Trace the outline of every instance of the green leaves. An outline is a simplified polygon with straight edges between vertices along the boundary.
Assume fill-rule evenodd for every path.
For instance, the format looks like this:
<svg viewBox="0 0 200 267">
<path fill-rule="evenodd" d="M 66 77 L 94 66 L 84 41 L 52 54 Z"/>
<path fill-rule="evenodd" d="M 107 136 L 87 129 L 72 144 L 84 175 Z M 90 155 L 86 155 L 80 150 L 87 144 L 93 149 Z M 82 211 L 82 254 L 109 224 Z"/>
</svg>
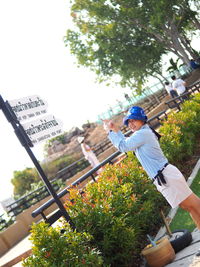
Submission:
<svg viewBox="0 0 200 267">
<path fill-rule="evenodd" d="M 168 118 L 163 124 L 164 125 L 160 128 L 160 132 L 162 135 L 161 141 L 161 146 L 164 153 L 167 157 L 171 163 L 177 163 L 182 160 L 187 156 L 192 154 L 195 146 L 195 140 L 199 133 L 200 129 L 200 95 L 199 93 L 194 96 L 192 100 L 185 101 L 180 112 L 176 113 L 172 113 Z"/>
<path fill-rule="evenodd" d="M 54 266 L 68 266 L 72 267 L 79 266 L 132 266 L 135 259 L 138 259 L 141 250 L 144 246 L 146 235 L 151 233 L 161 224 L 160 209 L 167 206 L 166 201 L 156 189 L 146 174 L 133 153 L 128 151 L 128 157 L 116 165 L 107 165 L 104 170 L 100 175 L 97 182 L 89 184 L 84 188 L 82 195 L 77 187 L 70 188 L 69 200 L 64 204 L 79 232 L 74 232 L 70 229 L 69 225 L 63 222 L 62 227 L 52 228 L 43 223 L 33 226 L 31 239 L 33 243 L 33 255 L 23 262 L 24 266 L 45 266 L 49 267 Z M 176 164 L 186 156 L 191 154 L 194 148 L 195 141 L 195 137 L 199 135 L 200 127 L 200 94 L 198 93 L 190 101 L 185 101 L 180 112 L 171 114 L 160 129 L 160 133 L 162 134 L 161 143 L 162 148 L 169 161 Z M 60 233 L 61 228 L 66 230 L 64 234 Z"/>
<path fill-rule="evenodd" d="M 184 65 L 185 64 L 178 64 L 180 60 L 179 58 L 174 61 L 173 58 L 169 58 L 171 59 L 169 61 L 171 65 L 169 65 L 171 66 L 167 68 L 167 72 L 168 70 L 171 74 L 172 73 L 179 70 L 180 67 Z"/>
<path fill-rule="evenodd" d="M 158 214 L 160 207 L 166 202 L 156 190 L 154 186 L 148 178 L 131 152 L 129 156 L 124 162 L 115 166 L 107 165 L 103 172 L 98 179 L 98 183 L 88 184 L 84 190 L 84 194 L 80 195 L 78 189 L 74 188 L 70 189 L 70 199 L 74 199 L 65 203 L 68 212 L 72 218 L 75 224 L 80 231 L 85 231 L 91 234 L 94 238 L 93 240 L 104 256 L 104 260 L 106 264 L 110 264 L 114 266 L 130 266 L 141 249 L 141 243 L 143 239 L 143 235 L 153 229 L 159 220 Z"/>
<path fill-rule="evenodd" d="M 14 186 L 14 194 L 17 195 L 21 196 L 21 195 L 25 194 L 26 191 L 30 190 L 31 186 L 31 184 L 36 182 L 40 179 L 39 178 L 37 174 L 34 169 L 30 168 L 27 168 L 21 171 L 14 171 L 13 176 L 12 180 L 11 178 L 11 182 Z"/>
<path fill-rule="evenodd" d="M 135 11 L 131 3 L 110 1 L 73 1 L 72 10 L 76 12 L 76 26 L 80 29 L 76 31 L 68 31 L 64 41 L 66 45 L 69 45 L 72 54 L 76 55 L 79 64 L 87 66 L 94 71 L 95 71 L 99 78 L 99 81 L 106 80 L 115 75 L 121 77 L 121 85 L 125 86 L 132 79 L 139 79 L 144 82 L 144 78 L 148 75 L 146 69 L 148 69 L 148 74 L 154 63 L 158 65 L 161 55 L 160 51 L 164 52 L 163 48 L 158 48 L 158 44 L 152 42 L 151 38 L 149 37 L 138 28 L 132 19 L 132 17 Z"/>
<path fill-rule="evenodd" d="M 102 258 L 99 251 L 91 245 L 92 236 L 84 232 L 83 233 L 73 232 L 67 224 L 65 226 L 65 232 L 61 235 L 61 227 L 50 227 L 42 221 L 39 225 L 33 224 L 31 232 L 32 234 L 30 239 L 33 243 L 32 252 L 32 256 L 23 261 L 23 266 L 32 266 L 59 267 L 69 266 L 70 267 L 95 266 L 102 266 L 103 262 Z"/>
<path fill-rule="evenodd" d="M 65 44 L 69 46 L 72 54 L 76 56 L 78 64 L 86 66 L 96 73 L 99 82 L 117 78 L 121 86 L 127 86 L 132 87 L 132 84 L 144 83 L 149 75 L 162 74 L 162 56 L 168 52 L 173 52 L 187 64 L 189 63 L 188 53 L 192 58 L 195 52 L 191 47 L 189 41 L 186 36 L 188 30 L 192 33 L 194 29 L 195 20 L 199 12 L 191 10 L 186 0 L 162 0 L 158 1 L 154 0 L 111 1 L 99 0 L 72 0 L 72 15 L 76 29 L 68 31 L 64 40 Z"/>
</svg>

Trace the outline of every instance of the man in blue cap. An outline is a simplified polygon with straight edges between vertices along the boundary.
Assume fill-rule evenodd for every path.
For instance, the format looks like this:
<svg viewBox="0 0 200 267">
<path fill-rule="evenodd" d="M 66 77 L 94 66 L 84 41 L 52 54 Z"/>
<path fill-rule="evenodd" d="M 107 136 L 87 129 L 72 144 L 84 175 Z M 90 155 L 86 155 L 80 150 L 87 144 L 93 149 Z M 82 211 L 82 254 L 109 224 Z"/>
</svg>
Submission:
<svg viewBox="0 0 200 267">
<path fill-rule="evenodd" d="M 133 133 L 131 136 L 126 138 L 115 123 L 110 120 L 104 120 L 104 128 L 107 132 L 110 140 L 117 149 L 122 152 L 134 151 L 136 156 L 158 190 L 165 198 L 171 206 L 173 208 L 179 206 L 189 212 L 193 220 L 200 230 L 200 198 L 193 193 L 187 184 L 181 172 L 174 166 L 168 162 L 160 147 L 158 140 L 160 136 L 157 132 L 150 128 L 147 123 L 147 117 L 143 109 L 137 105 L 129 109 L 127 116 L 126 116 L 123 121 L 126 126 L 128 126 Z"/>
</svg>

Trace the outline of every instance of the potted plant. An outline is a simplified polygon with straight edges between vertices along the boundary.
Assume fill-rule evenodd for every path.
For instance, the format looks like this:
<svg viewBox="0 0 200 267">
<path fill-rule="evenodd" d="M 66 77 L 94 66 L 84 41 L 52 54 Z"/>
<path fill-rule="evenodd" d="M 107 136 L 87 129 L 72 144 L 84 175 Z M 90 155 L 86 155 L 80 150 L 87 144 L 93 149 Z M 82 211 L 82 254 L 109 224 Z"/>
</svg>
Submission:
<svg viewBox="0 0 200 267">
<path fill-rule="evenodd" d="M 152 244 L 146 246 L 142 251 L 142 254 L 145 258 L 147 262 L 150 267 L 162 267 L 169 263 L 173 261 L 175 257 L 175 252 L 171 245 L 171 244 L 167 236 L 164 237 L 154 243 L 150 243 Z"/>
</svg>

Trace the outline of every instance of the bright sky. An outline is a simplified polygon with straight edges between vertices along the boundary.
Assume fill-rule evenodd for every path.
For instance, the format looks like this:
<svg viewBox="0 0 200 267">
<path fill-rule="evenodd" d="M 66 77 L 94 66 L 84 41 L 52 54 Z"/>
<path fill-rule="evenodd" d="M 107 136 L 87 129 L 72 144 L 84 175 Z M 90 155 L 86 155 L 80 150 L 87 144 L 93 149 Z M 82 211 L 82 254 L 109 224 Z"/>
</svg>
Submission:
<svg viewBox="0 0 200 267">
<path fill-rule="evenodd" d="M 0 3 L 0 72 L 1 76 L 0 83 L 0 93 L 4 100 L 11 100 L 33 95 L 38 95 L 48 102 L 48 113 L 54 115 L 62 121 L 64 125 L 63 129 L 68 130 L 75 126 L 80 126 L 88 120 L 95 121 L 98 115 L 107 109 L 109 104 L 114 104 L 116 100 L 123 97 L 124 90 L 118 87 L 107 87 L 104 85 L 99 85 L 95 83 L 95 75 L 86 69 L 76 67 L 74 57 L 70 56 L 69 49 L 64 46 L 63 38 L 67 29 L 71 27 L 70 22 L 70 10 L 68 4 L 68 0 L 1 0 Z M 28 167 L 33 167 L 32 163 L 24 148 L 20 145 L 18 140 L 15 135 L 11 126 L 6 120 L 2 112 L 0 111 L 1 130 L 0 135 L 0 145 L 1 149 L 0 160 L 1 164 L 0 173 L 0 200 L 7 198 L 12 194 L 12 187 L 10 180 L 13 176 L 13 170 L 22 170 Z M 38 159 L 42 159 L 43 144 L 37 146 L 32 150 Z"/>
</svg>

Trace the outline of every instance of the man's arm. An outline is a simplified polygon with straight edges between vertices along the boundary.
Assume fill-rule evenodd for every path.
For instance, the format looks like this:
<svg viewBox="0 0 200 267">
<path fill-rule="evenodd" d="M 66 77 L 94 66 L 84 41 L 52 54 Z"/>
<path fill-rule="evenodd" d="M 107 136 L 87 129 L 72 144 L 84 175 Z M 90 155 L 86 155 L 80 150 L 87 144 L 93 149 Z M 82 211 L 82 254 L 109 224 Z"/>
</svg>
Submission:
<svg viewBox="0 0 200 267">
<path fill-rule="evenodd" d="M 135 149 L 145 143 L 145 136 L 140 134 L 139 132 L 133 133 L 135 134 L 130 137 L 125 137 L 118 127 L 115 123 L 109 120 L 104 120 L 104 128 L 108 134 L 108 136 L 113 145 L 120 151 L 123 152 L 131 151 L 135 151 Z"/>
</svg>

